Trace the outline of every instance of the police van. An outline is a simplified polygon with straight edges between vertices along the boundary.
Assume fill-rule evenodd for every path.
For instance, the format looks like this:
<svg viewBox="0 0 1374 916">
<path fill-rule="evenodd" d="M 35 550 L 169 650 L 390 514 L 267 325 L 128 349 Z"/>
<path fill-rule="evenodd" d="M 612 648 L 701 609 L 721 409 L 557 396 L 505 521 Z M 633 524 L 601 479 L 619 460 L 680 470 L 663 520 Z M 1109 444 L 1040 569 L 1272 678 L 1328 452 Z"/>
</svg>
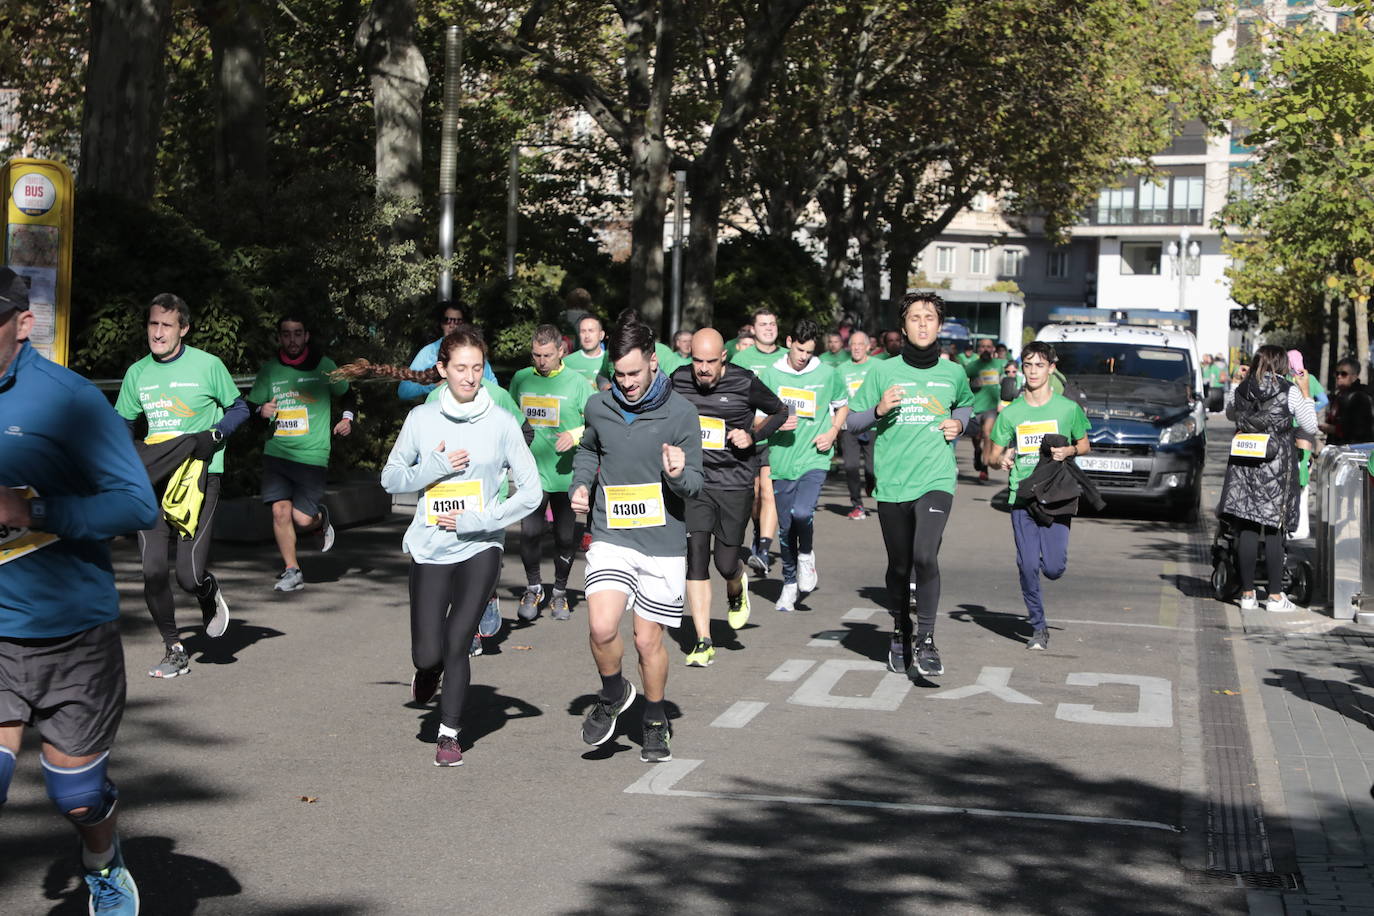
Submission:
<svg viewBox="0 0 1374 916">
<path fill-rule="evenodd" d="M 1206 444 L 1202 373 L 1196 337 L 1188 329 L 1189 315 L 1185 312 L 1079 308 L 1054 310 L 1036 338 L 1051 344 L 1059 357 L 1057 367 L 1067 380 L 1066 391 L 1082 403 L 1090 422 L 1091 453 L 1075 460 L 1110 501 L 1139 500 L 1167 504 L 1173 517 L 1190 521 L 1197 517 Z"/>
</svg>

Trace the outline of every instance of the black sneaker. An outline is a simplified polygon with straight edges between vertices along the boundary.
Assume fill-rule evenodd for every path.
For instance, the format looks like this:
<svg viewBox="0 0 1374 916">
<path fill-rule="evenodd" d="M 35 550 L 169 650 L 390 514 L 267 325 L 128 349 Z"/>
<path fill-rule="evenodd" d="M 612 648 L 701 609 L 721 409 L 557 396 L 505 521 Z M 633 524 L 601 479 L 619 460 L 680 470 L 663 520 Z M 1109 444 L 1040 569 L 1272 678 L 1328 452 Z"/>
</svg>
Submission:
<svg viewBox="0 0 1374 916">
<path fill-rule="evenodd" d="M 907 671 L 911 663 L 911 647 L 910 638 L 900 634 L 894 633 L 891 638 L 888 660 L 888 667 L 891 672 L 901 674 Z"/>
<path fill-rule="evenodd" d="M 1027 643 L 1026 648 L 1030 650 L 1046 650 L 1049 642 L 1049 637 L 1047 629 L 1042 628 L 1034 631 Z"/>
<path fill-rule="evenodd" d="M 929 677 L 944 675 L 945 670 L 933 640 L 933 635 L 927 634 L 917 643 L 914 664 L 919 674 Z"/>
<path fill-rule="evenodd" d="M 429 703 L 433 698 L 439 687 L 442 676 L 442 670 L 434 671 L 426 671 L 416 670 L 412 678 L 411 689 L 412 701 L 423 705 Z"/>
<path fill-rule="evenodd" d="M 605 743 L 614 733 L 616 720 L 631 704 L 637 695 L 633 684 L 622 678 L 623 694 L 620 700 L 607 700 L 599 694 L 584 720 L 582 727 L 582 738 L 586 744 L 597 746 Z"/>
<path fill-rule="evenodd" d="M 197 592 L 197 599 L 201 609 L 206 635 L 211 638 L 218 638 L 226 632 L 230 620 L 228 606 L 216 579 L 213 574 L 207 573 L 202 590 Z"/>
<path fill-rule="evenodd" d="M 644 737 L 641 753 L 641 761 L 648 763 L 654 763 L 672 761 L 672 756 L 670 747 L 671 729 L 667 722 L 646 722 L 643 726 Z"/>
</svg>

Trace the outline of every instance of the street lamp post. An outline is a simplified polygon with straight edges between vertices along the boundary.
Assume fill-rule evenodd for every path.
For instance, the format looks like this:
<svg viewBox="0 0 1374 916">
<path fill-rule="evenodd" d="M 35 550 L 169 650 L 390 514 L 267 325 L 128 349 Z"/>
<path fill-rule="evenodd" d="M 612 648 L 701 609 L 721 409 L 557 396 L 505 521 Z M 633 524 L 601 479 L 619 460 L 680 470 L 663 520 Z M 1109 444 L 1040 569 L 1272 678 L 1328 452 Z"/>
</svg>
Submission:
<svg viewBox="0 0 1374 916">
<path fill-rule="evenodd" d="M 1174 273 L 1178 280 L 1177 310 L 1185 311 L 1186 290 L 1185 285 L 1188 276 L 1196 276 L 1200 271 L 1200 244 L 1195 240 L 1191 240 L 1190 231 L 1185 227 L 1180 233 L 1179 239 L 1169 242 L 1167 252 L 1171 260 Z"/>
</svg>

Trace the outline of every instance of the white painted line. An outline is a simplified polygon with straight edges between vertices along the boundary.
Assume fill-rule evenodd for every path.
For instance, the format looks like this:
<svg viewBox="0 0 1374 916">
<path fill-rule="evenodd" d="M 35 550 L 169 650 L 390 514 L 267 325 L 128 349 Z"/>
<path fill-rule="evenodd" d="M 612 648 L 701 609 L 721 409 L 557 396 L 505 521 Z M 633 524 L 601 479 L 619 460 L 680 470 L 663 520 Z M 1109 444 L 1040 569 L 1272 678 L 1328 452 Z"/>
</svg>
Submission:
<svg viewBox="0 0 1374 916">
<path fill-rule="evenodd" d="M 866 621 L 876 614 L 883 612 L 878 608 L 852 608 L 841 617 L 842 620 L 859 621 Z"/>
<path fill-rule="evenodd" d="M 877 661 L 845 659 L 825 661 L 805 682 L 799 685 L 787 702 L 808 707 L 891 711 L 897 710 L 913 686 L 907 675 L 889 672 L 886 664 Z M 836 695 L 831 692 L 846 674 L 852 672 L 878 673 L 879 677 L 869 694 L 864 696 Z"/>
<path fill-rule="evenodd" d="M 1056 709 L 1055 718 L 1075 723 L 1122 726 L 1171 728 L 1173 723 L 1172 714 L 1172 683 L 1164 678 L 1134 675 L 1074 672 L 1067 675 L 1066 683 L 1071 686 L 1097 687 L 1107 684 L 1118 684 L 1138 687 L 1139 699 L 1137 710 L 1128 712 L 1107 712 L 1096 710 L 1092 705 L 1060 703 Z"/>
<path fill-rule="evenodd" d="M 812 660 L 800 659 L 790 659 L 783 662 L 780 666 L 767 676 L 766 680 L 778 682 L 794 682 L 798 680 L 816 663 Z"/>
<path fill-rule="evenodd" d="M 1034 699 L 1008 686 L 1013 669 L 1006 667 L 982 667 L 974 685 L 946 690 L 930 695 L 931 700 L 936 698 L 954 700 L 963 699 L 985 693 L 989 694 L 1005 702 L 1017 704 L 1040 705 L 1040 701 Z"/>
<path fill-rule="evenodd" d="M 1195 632 L 1195 628 L 1142 623 L 1094 620 L 1072 619 L 1052 617 L 1048 619 L 1051 627 L 1061 624 L 1157 629 L 1175 631 L 1182 633 Z M 985 614 L 969 612 L 958 612 L 958 617 L 980 618 L 978 617 L 998 618 L 1007 616 L 1002 614 Z"/>
<path fill-rule="evenodd" d="M 841 630 L 839 631 L 824 631 L 819 633 L 807 643 L 807 647 L 817 647 L 834 648 L 840 646 L 844 637 L 848 635 L 848 630 Z"/>
<path fill-rule="evenodd" d="M 746 725 L 768 705 L 766 702 L 754 701 L 738 701 L 709 724 L 713 727 L 728 728 L 742 728 Z"/>
<path fill-rule="evenodd" d="M 631 794 L 648 794 L 662 796 L 818 806 L 851 807 L 938 815 L 959 814 L 975 817 L 1064 822 L 1111 826 L 1133 827 L 1175 833 L 1182 832 L 1180 827 L 1159 822 L 1130 819 L 933 805 L 871 801 L 860 799 L 834 799 L 800 796 L 778 796 L 744 793 L 705 792 L 675 789 L 674 785 L 702 764 L 701 760 L 679 759 L 657 765 L 624 791 Z"/>
</svg>

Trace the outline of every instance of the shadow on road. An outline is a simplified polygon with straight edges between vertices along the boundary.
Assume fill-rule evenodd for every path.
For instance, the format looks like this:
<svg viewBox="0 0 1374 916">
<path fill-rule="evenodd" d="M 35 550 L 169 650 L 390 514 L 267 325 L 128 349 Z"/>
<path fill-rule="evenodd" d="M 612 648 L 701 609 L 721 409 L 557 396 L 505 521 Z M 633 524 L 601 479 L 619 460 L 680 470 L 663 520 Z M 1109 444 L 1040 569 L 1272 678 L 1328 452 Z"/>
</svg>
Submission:
<svg viewBox="0 0 1374 916">
<path fill-rule="evenodd" d="M 989 611 L 985 606 L 972 604 L 959 604 L 960 610 L 949 612 L 948 617 L 963 622 L 971 622 L 1005 639 L 1023 644 L 1027 642 L 1033 631 L 1023 614 Z"/>
<path fill-rule="evenodd" d="M 502 695 L 495 688 L 488 685 L 474 683 L 469 686 L 464 703 L 460 741 L 462 748 L 468 750 L 484 737 L 502 728 L 510 720 L 543 716 L 543 710 L 518 698 Z M 419 718 L 419 729 L 415 737 L 422 742 L 437 743 L 440 712 L 437 698 Z"/>
</svg>

